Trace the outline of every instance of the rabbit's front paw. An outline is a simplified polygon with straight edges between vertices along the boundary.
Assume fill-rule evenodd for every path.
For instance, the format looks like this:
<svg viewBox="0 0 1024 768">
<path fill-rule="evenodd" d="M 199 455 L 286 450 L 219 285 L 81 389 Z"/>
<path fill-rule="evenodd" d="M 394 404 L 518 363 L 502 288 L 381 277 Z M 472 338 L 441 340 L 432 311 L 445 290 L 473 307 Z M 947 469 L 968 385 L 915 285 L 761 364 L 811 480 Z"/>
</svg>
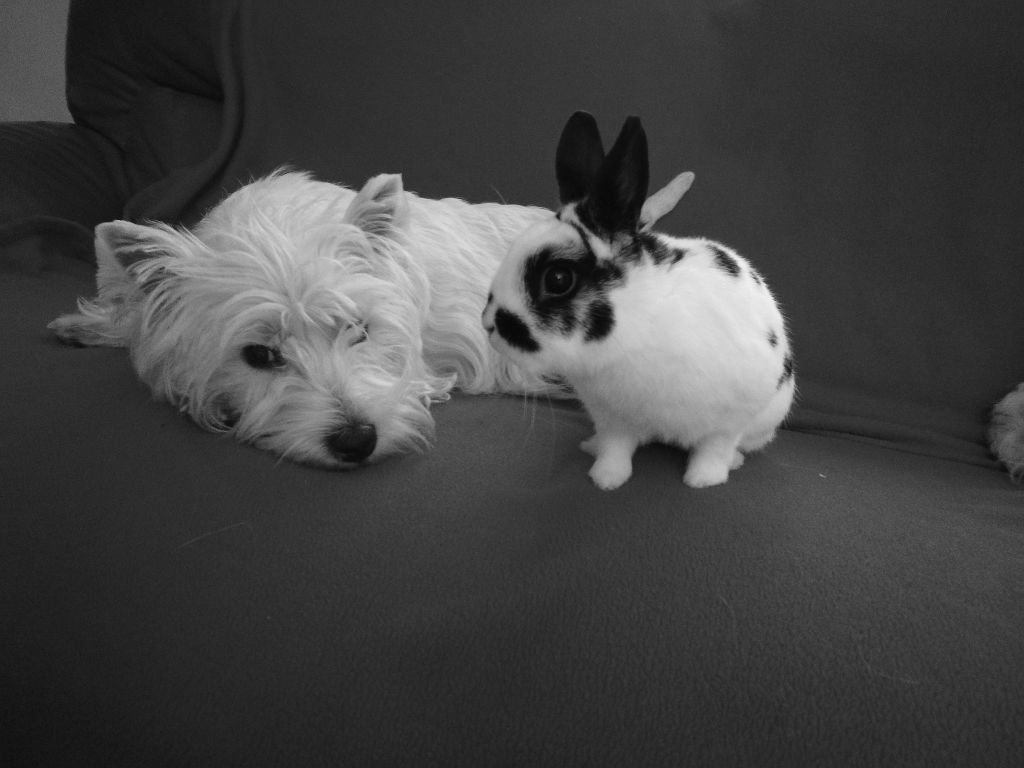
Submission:
<svg viewBox="0 0 1024 768">
<path fill-rule="evenodd" d="M 603 456 L 594 463 L 589 472 L 591 478 L 597 487 L 603 490 L 612 490 L 619 487 L 629 479 L 632 473 L 631 459 L 627 457 L 615 456 L 611 457 Z"/>
</svg>

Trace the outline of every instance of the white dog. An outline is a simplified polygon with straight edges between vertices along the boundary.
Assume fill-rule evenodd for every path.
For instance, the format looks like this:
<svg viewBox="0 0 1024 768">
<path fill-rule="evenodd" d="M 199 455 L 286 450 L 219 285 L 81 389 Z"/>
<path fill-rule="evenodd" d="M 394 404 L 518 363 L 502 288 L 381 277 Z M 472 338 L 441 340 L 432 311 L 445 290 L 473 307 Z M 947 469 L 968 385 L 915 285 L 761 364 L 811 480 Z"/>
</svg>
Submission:
<svg viewBox="0 0 1024 768">
<path fill-rule="evenodd" d="M 211 210 L 192 232 L 159 224 L 144 226 L 119 220 L 96 227 L 98 297 L 79 301 L 78 313 L 61 316 L 48 326 L 70 344 L 127 347 L 137 373 L 157 397 L 170 402 L 207 430 L 225 432 L 295 461 L 331 468 L 349 468 L 396 453 L 425 449 L 434 435 L 430 404 L 446 399 L 454 386 L 471 393 L 566 394 L 562 385 L 523 371 L 492 351 L 479 321 L 494 270 L 514 237 L 549 212 L 535 207 L 424 199 L 404 190 L 400 175 L 373 176 L 358 192 L 295 172 L 279 172 L 240 188 Z M 687 188 L 685 173 L 651 198 L 644 212 L 651 223 L 672 208 Z"/>
</svg>

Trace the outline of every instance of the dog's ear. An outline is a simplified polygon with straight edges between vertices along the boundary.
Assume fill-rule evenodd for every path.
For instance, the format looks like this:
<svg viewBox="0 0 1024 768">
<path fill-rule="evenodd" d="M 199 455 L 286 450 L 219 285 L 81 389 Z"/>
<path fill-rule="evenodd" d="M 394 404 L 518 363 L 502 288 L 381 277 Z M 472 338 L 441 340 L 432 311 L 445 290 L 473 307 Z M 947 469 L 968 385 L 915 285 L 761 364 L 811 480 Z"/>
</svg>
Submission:
<svg viewBox="0 0 1024 768">
<path fill-rule="evenodd" d="M 640 213 L 639 226 L 640 230 L 650 230 L 657 221 L 672 211 L 694 182 L 695 176 L 692 172 L 683 172 L 675 177 L 665 186 L 653 194 L 644 202 Z"/>
<path fill-rule="evenodd" d="M 402 225 L 408 212 L 408 204 L 401 174 L 379 174 L 368 179 L 348 206 L 344 219 L 368 233 L 383 236 L 387 236 Z"/>
<path fill-rule="evenodd" d="M 152 288 L 153 280 L 158 279 L 162 271 L 151 273 L 145 283 L 138 279 L 132 267 L 141 262 L 167 253 L 165 246 L 166 233 L 154 227 L 118 220 L 99 224 L 95 229 L 95 248 L 97 260 L 97 284 L 101 293 L 106 293 L 113 289 L 135 285 L 147 291 Z"/>
</svg>

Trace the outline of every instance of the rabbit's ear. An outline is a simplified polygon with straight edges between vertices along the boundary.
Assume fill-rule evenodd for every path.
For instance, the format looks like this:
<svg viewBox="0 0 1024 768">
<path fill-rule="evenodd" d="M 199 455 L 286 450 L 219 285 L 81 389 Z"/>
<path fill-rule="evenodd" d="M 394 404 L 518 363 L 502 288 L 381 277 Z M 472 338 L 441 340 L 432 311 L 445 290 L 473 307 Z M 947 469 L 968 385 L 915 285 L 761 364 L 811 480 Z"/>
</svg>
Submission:
<svg viewBox="0 0 1024 768">
<path fill-rule="evenodd" d="M 646 135 L 639 118 L 631 115 L 626 120 L 612 148 L 600 166 L 587 203 L 592 222 L 607 234 L 637 230 L 649 183 L 648 150 Z"/>
<path fill-rule="evenodd" d="M 683 172 L 672 179 L 669 183 L 649 197 L 642 206 L 639 225 L 642 230 L 649 230 L 663 217 L 672 211 L 683 196 L 691 186 L 695 178 L 694 172 Z"/>
<path fill-rule="evenodd" d="M 559 199 L 563 206 L 580 201 L 587 195 L 605 156 L 602 142 L 595 118 L 589 112 L 577 111 L 569 119 L 563 129 L 556 151 L 556 176 L 559 188 Z"/>
</svg>

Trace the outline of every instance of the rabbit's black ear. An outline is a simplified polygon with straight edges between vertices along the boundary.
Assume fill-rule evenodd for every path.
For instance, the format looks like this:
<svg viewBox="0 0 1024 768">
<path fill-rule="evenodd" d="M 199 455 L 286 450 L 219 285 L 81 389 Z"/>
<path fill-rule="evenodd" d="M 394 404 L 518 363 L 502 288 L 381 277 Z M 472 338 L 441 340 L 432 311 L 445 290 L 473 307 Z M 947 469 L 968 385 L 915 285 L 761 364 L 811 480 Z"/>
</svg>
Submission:
<svg viewBox="0 0 1024 768">
<path fill-rule="evenodd" d="M 648 146 L 645 132 L 638 117 L 630 116 L 625 122 L 612 148 L 602 163 L 590 191 L 587 207 L 593 223 L 606 234 L 628 231 L 635 231 L 638 227 L 641 211 L 646 198 L 649 181 L 648 158 Z"/>
<path fill-rule="evenodd" d="M 559 188 L 559 198 L 562 205 L 578 202 L 586 196 L 605 156 L 602 142 L 595 118 L 589 112 L 577 111 L 569 119 L 563 129 L 556 151 L 556 176 Z"/>
</svg>

